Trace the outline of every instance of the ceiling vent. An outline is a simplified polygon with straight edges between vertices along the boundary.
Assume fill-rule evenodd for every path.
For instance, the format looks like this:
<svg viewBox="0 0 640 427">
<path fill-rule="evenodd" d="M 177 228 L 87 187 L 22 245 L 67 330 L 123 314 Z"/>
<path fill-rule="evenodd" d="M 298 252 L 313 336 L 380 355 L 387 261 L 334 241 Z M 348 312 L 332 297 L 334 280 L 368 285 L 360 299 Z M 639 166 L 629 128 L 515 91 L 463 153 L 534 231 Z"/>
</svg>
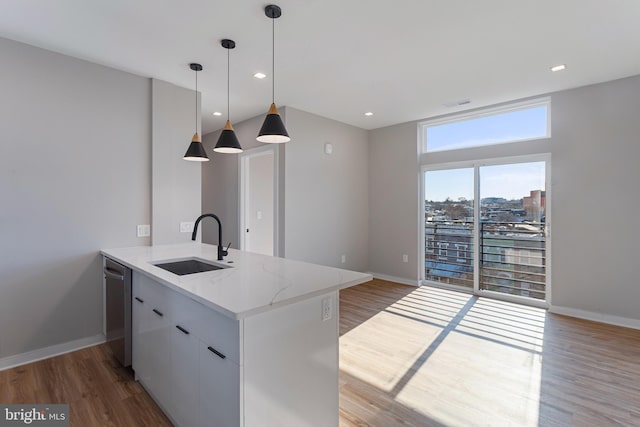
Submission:
<svg viewBox="0 0 640 427">
<path fill-rule="evenodd" d="M 450 108 L 464 105 L 472 103 L 470 99 L 463 99 L 458 101 L 442 104 L 446 107 Z"/>
</svg>

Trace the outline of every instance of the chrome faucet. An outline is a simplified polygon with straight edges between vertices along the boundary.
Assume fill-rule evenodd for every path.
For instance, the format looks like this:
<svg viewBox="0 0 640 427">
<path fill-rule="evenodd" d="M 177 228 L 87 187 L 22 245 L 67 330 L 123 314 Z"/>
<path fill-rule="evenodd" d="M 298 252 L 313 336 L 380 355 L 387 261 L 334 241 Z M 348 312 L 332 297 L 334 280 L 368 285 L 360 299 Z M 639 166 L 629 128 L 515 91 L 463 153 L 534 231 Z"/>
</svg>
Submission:
<svg viewBox="0 0 640 427">
<path fill-rule="evenodd" d="M 215 214 L 211 213 L 207 213 L 199 216 L 195 222 L 193 231 L 192 236 L 192 240 L 195 241 L 199 224 L 203 218 L 207 217 L 211 217 L 217 221 L 218 225 L 218 234 L 217 257 L 218 260 L 223 260 L 223 257 L 228 255 L 228 250 L 231 244 L 231 241 L 225 250 L 222 245 L 222 227 L 220 219 Z"/>
</svg>

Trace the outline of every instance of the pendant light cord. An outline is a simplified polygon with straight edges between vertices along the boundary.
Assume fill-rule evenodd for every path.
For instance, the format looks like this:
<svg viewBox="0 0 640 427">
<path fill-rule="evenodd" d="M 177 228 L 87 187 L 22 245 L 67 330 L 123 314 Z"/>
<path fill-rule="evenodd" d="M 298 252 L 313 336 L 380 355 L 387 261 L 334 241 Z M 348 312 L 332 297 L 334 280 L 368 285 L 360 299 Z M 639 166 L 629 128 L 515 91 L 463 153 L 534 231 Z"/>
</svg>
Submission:
<svg viewBox="0 0 640 427">
<path fill-rule="evenodd" d="M 197 70 L 195 71 L 196 77 L 196 82 L 195 101 L 195 109 L 196 113 L 195 118 L 195 132 L 198 133 L 198 72 Z"/>
<path fill-rule="evenodd" d="M 228 57 L 228 61 L 227 78 L 227 119 L 229 122 L 230 118 L 230 50 L 231 49 L 227 48 Z"/>
<path fill-rule="evenodd" d="M 272 18 L 272 103 L 276 104 L 275 103 L 275 18 Z"/>
</svg>

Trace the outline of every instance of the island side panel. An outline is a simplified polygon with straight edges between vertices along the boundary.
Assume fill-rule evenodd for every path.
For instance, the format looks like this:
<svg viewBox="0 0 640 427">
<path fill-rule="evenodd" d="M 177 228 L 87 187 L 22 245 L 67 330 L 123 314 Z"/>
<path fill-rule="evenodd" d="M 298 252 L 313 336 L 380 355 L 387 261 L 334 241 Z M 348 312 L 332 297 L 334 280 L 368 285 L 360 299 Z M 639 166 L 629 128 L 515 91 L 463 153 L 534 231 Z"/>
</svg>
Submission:
<svg viewBox="0 0 640 427">
<path fill-rule="evenodd" d="M 270 427 L 293 426 L 325 427 L 338 426 L 339 396 L 338 373 L 338 291 L 329 293 L 249 317 L 244 319 L 244 405 L 245 427 Z M 323 321 L 323 300 L 330 302 L 331 318 Z"/>
</svg>

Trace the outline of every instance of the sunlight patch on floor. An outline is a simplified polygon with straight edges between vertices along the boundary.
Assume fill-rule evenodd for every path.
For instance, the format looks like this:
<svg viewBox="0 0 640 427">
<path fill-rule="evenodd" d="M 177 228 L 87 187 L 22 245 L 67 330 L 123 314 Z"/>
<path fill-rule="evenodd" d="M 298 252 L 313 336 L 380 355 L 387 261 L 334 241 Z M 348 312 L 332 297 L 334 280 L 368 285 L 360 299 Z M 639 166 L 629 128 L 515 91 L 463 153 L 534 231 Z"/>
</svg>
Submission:
<svg viewBox="0 0 640 427">
<path fill-rule="evenodd" d="M 340 369 L 345 377 L 349 376 L 386 393 L 385 400 L 390 409 L 397 404 L 447 426 L 500 425 L 538 426 L 542 352 L 546 311 L 541 309 L 477 297 L 467 294 L 431 287 L 421 287 L 392 303 L 374 316 L 344 334 L 340 339 Z"/>
<path fill-rule="evenodd" d="M 396 397 L 396 401 L 449 426 L 500 425 L 513 425 L 514 419 L 519 426 L 538 426 L 538 416 L 542 357 L 538 354 L 452 331 L 431 356 L 411 378 Z"/>
<path fill-rule="evenodd" d="M 404 318 L 397 318 L 392 314 L 385 312 L 380 312 L 363 324 L 340 337 L 340 369 L 352 376 L 360 379 L 384 391 L 391 391 L 397 382 L 424 352 L 438 335 L 442 329 L 432 325 L 420 323 Z M 389 327 L 389 321 L 384 319 L 393 315 L 394 327 Z M 380 338 L 373 343 L 369 338 L 373 334 Z M 394 359 L 403 361 L 400 365 Z M 380 368 L 382 360 L 384 368 Z M 368 341 L 361 337 L 367 337 Z"/>
</svg>

